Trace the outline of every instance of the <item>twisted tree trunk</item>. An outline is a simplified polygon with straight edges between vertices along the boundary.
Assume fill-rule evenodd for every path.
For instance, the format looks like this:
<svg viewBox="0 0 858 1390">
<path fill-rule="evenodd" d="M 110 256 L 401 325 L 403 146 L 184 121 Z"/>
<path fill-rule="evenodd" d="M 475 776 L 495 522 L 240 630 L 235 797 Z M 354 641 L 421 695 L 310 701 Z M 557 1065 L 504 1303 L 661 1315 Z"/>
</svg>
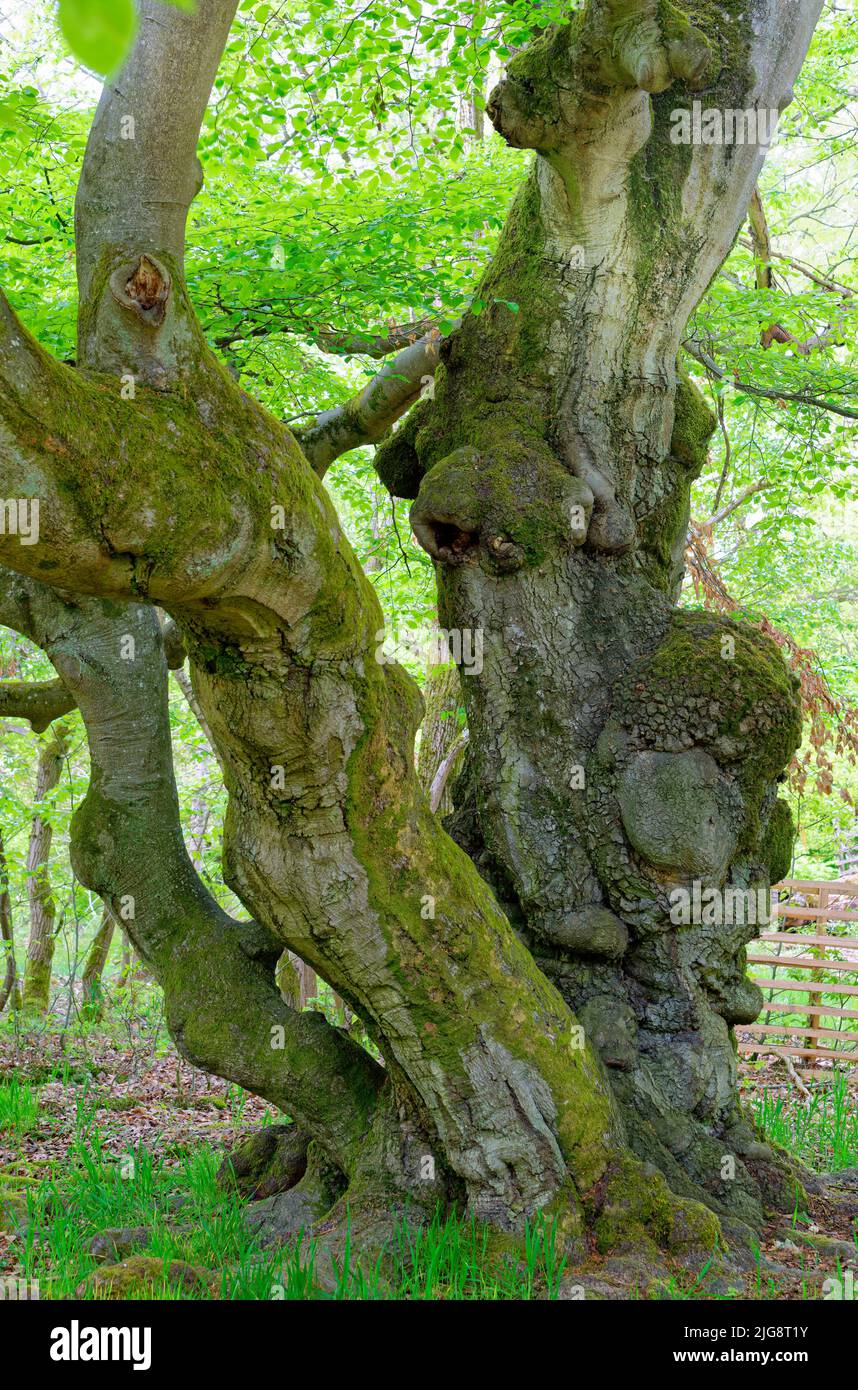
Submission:
<svg viewBox="0 0 858 1390">
<path fill-rule="evenodd" d="M 488 308 L 444 343 L 435 389 L 379 454 L 378 469 L 397 493 L 415 497 L 411 524 L 437 564 L 444 626 L 483 632 L 484 670 L 462 679 L 472 746 L 453 831 L 490 880 L 545 974 L 554 981 L 606 1063 L 633 1150 L 663 1171 L 674 1191 L 696 1195 L 734 1221 L 759 1229 L 766 1205 L 790 1206 L 795 1188 L 740 1113 L 732 1025 L 756 1018 L 762 997 L 746 977 L 744 944 L 757 933 L 753 923 L 672 925 L 670 891 L 765 887 L 787 870 L 792 835 L 787 805 L 776 800 L 775 782 L 801 738 L 796 687 L 773 646 L 739 624 L 673 609 L 681 581 L 691 484 L 703 465 L 715 419 L 675 363 L 686 321 L 738 232 L 765 151 L 758 146 L 672 144 L 673 115 L 702 91 L 706 108 L 783 108 L 819 8 L 811 4 L 764 8 L 702 3 L 686 18 L 654 3 L 590 5 L 568 28 L 550 31 L 515 60 L 490 102 L 491 119 L 510 143 L 539 151 L 478 294 Z"/>
<path fill-rule="evenodd" d="M 481 1218 L 514 1229 L 538 1209 L 558 1216 L 561 1236 L 583 1253 L 589 1227 L 603 1250 L 628 1242 L 680 1251 L 712 1248 L 721 1210 L 738 1236 L 759 1225 L 765 1203 L 793 1200 L 787 1171 L 740 1118 L 730 1024 L 758 1006 L 742 970 L 742 931 L 672 927 L 667 908 L 671 884 L 751 885 L 777 872 L 789 831 L 773 785 L 799 734 L 795 693 L 777 652 L 735 624 L 674 612 L 691 484 L 712 425 L 692 387 L 676 377 L 676 354 L 687 317 L 732 244 L 765 150 L 671 145 L 670 106 L 687 106 L 702 85 L 712 106 L 784 105 L 813 29 L 818 0 L 699 0 L 690 23 L 656 0 L 597 0 L 519 55 L 489 110 L 507 140 L 539 151 L 480 292 L 488 313 L 465 321 L 444 347 L 434 401 L 421 402 L 378 459 L 391 489 L 414 496 L 414 531 L 438 564 L 444 626 L 483 630 L 484 668 L 463 680 L 472 740 L 455 845 L 429 810 L 412 762 L 421 699 L 403 670 L 374 660 L 381 613 L 315 471 L 287 431 L 244 395 L 208 351 L 185 294 L 182 260 L 185 214 L 198 184 L 195 139 L 234 5 L 202 0 L 194 16 L 143 2 L 140 38 L 120 82 L 105 89 L 89 143 L 78 203 L 79 371 L 48 360 L 0 298 L 0 492 L 41 498 L 42 534 L 33 546 L 0 536 L 0 557 L 27 579 L 5 579 L 5 620 L 43 645 L 85 718 L 94 768 L 90 789 L 73 827 L 75 871 L 110 903 L 164 988 L 171 1031 L 186 1055 L 288 1108 L 346 1187 L 335 1217 L 372 1227 L 407 1196 L 413 1210 L 459 1200 Z M 181 842 L 170 756 L 163 645 L 152 604 L 172 614 L 188 651 L 195 694 L 226 774 L 225 876 L 256 921 L 231 923 L 200 885 Z M 318 1015 L 289 1010 L 275 986 L 274 965 L 285 946 L 322 975 L 363 1021 L 385 1060 L 383 1069 Z M 325 431 L 325 461 L 350 446 L 340 423 Z M 361 404 L 360 437 L 374 437 L 372 391 Z M 387 418 L 408 398 L 380 390 L 378 411 Z M 727 1191 L 720 1175 L 726 1149 L 739 1175 Z M 137 138 L 121 140 L 120 117 L 134 112 Z M 134 400 L 118 388 L 131 370 Z"/>
</svg>

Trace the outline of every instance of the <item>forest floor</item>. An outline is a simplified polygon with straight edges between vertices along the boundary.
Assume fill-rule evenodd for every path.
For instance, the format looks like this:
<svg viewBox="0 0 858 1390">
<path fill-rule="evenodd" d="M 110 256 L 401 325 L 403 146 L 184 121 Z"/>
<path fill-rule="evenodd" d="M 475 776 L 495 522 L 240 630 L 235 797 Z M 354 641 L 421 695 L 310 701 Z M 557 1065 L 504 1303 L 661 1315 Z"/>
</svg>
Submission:
<svg viewBox="0 0 858 1390">
<path fill-rule="evenodd" d="M 19 1280 L 19 1295 L 47 1298 L 82 1297 L 246 1298 L 371 1297 L 527 1299 L 582 1296 L 567 1291 L 575 1273 L 565 1271 L 547 1228 L 530 1233 L 525 1257 L 517 1268 L 492 1266 L 479 1231 L 467 1222 L 439 1221 L 416 1245 L 404 1229 L 393 1267 L 382 1281 L 346 1267 L 323 1289 L 315 1279 L 313 1250 L 264 1250 L 245 1223 L 246 1201 L 220 1187 L 215 1177 L 222 1157 L 248 1130 L 283 1118 L 274 1109 L 236 1087 L 197 1071 L 179 1058 L 156 1020 L 124 1026 L 15 1029 L 6 1021 L 0 1031 L 0 1281 Z M 815 1197 L 809 1211 L 767 1228 L 755 1266 L 740 1283 L 708 1289 L 705 1268 L 660 1290 L 659 1298 L 814 1299 L 825 1296 L 824 1281 L 858 1265 L 858 1215 L 843 1216 Z M 777 1063 L 745 1067 L 745 1101 L 768 1135 L 810 1166 L 822 1170 L 858 1167 L 858 1095 L 844 1083 L 820 1085 L 811 1102 L 804 1100 Z M 630 1297 L 654 1296 L 635 1289 Z"/>
</svg>

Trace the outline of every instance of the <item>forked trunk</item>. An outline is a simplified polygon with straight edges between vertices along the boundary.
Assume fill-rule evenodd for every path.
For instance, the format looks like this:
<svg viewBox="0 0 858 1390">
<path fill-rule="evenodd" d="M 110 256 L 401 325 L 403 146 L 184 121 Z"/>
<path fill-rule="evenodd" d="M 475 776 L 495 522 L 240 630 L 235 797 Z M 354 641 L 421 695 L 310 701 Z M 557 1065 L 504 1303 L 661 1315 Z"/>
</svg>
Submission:
<svg viewBox="0 0 858 1390">
<path fill-rule="evenodd" d="M 25 549 L 0 536 L 0 557 L 30 579 L 0 581 L 0 613 L 47 649 L 87 723 L 94 778 L 74 825 L 75 869 L 114 909 L 164 987 L 171 1030 L 186 1055 L 283 1105 L 315 1142 L 314 1193 L 344 1191 L 352 1215 L 457 1201 L 498 1226 L 518 1229 L 538 1210 L 554 1213 L 583 1254 L 588 1226 L 603 1250 L 626 1242 L 711 1250 L 719 1227 L 700 1197 L 747 1236 L 767 1204 L 792 1202 L 790 1176 L 740 1117 L 731 1024 L 752 1016 L 759 1002 L 744 977 L 744 927 L 670 921 L 670 891 L 762 885 L 780 872 L 791 829 L 773 784 L 799 736 L 795 691 L 777 652 L 755 633 L 712 617 L 675 613 L 691 482 L 703 459 L 712 420 L 675 365 L 686 321 L 727 252 L 748 206 L 764 148 L 671 143 L 673 107 L 782 107 L 820 10 L 818 0 L 699 0 L 694 23 L 657 0 L 598 0 L 519 54 L 489 110 L 507 140 L 538 152 L 479 294 L 486 306 L 445 343 L 435 389 L 379 453 L 378 470 L 393 492 L 414 497 L 414 532 L 438 563 L 442 626 L 482 632 L 482 666 L 463 678 L 471 742 L 451 842 L 429 809 L 412 760 L 421 699 L 402 669 L 376 660 L 380 610 L 315 471 L 288 432 L 240 392 L 206 348 L 183 287 L 184 214 L 196 187 L 195 136 L 232 7 L 228 0 L 202 0 L 193 17 L 143 0 L 147 22 L 121 84 L 106 89 L 93 130 L 78 204 L 81 372 L 48 361 L 0 299 L 0 492 L 42 498 L 43 535 Z M 225 874 L 256 923 L 230 922 L 198 881 L 181 841 L 170 753 L 162 634 L 146 603 L 170 612 L 188 650 L 196 699 L 220 759 L 230 799 L 224 836 Z M 385 1061 L 383 1069 L 319 1016 L 289 1009 L 274 982 L 284 947 L 320 974 L 363 1022 Z M 408 390 L 362 392 L 360 437 L 377 438 L 373 407 L 397 414 Z M 340 423 L 324 437 L 328 462 L 354 435 Z M 117 139 L 119 118 L 139 103 L 136 140 Z M 151 98 L 163 70 L 172 77 L 164 109 Z M 437 339 L 407 351 L 433 366 Z M 134 369 L 136 395 L 121 397 L 118 379 Z"/>
</svg>

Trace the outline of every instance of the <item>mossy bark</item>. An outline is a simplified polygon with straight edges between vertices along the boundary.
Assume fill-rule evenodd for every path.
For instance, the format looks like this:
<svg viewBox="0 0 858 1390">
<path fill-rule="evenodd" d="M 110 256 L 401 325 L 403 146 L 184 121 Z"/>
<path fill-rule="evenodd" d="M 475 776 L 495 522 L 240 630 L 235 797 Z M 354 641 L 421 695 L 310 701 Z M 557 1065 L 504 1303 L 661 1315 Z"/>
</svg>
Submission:
<svg viewBox="0 0 858 1390">
<path fill-rule="evenodd" d="M 99 928 L 89 948 L 82 976 L 82 1003 L 84 1016 L 94 1019 L 100 1018 L 103 1010 L 103 975 L 115 930 L 115 922 L 109 909 L 105 907 Z"/>
</svg>

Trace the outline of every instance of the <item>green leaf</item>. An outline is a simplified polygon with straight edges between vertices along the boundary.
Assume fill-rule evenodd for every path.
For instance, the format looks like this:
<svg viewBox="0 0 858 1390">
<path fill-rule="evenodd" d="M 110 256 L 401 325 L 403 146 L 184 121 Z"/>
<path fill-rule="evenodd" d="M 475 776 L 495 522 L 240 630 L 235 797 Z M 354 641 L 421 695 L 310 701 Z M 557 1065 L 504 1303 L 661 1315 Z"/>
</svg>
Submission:
<svg viewBox="0 0 858 1390">
<path fill-rule="evenodd" d="M 84 65 L 107 76 L 117 71 L 128 53 L 137 29 L 137 16 L 134 0 L 59 0 L 59 21 L 63 34 L 74 54 Z"/>
</svg>

